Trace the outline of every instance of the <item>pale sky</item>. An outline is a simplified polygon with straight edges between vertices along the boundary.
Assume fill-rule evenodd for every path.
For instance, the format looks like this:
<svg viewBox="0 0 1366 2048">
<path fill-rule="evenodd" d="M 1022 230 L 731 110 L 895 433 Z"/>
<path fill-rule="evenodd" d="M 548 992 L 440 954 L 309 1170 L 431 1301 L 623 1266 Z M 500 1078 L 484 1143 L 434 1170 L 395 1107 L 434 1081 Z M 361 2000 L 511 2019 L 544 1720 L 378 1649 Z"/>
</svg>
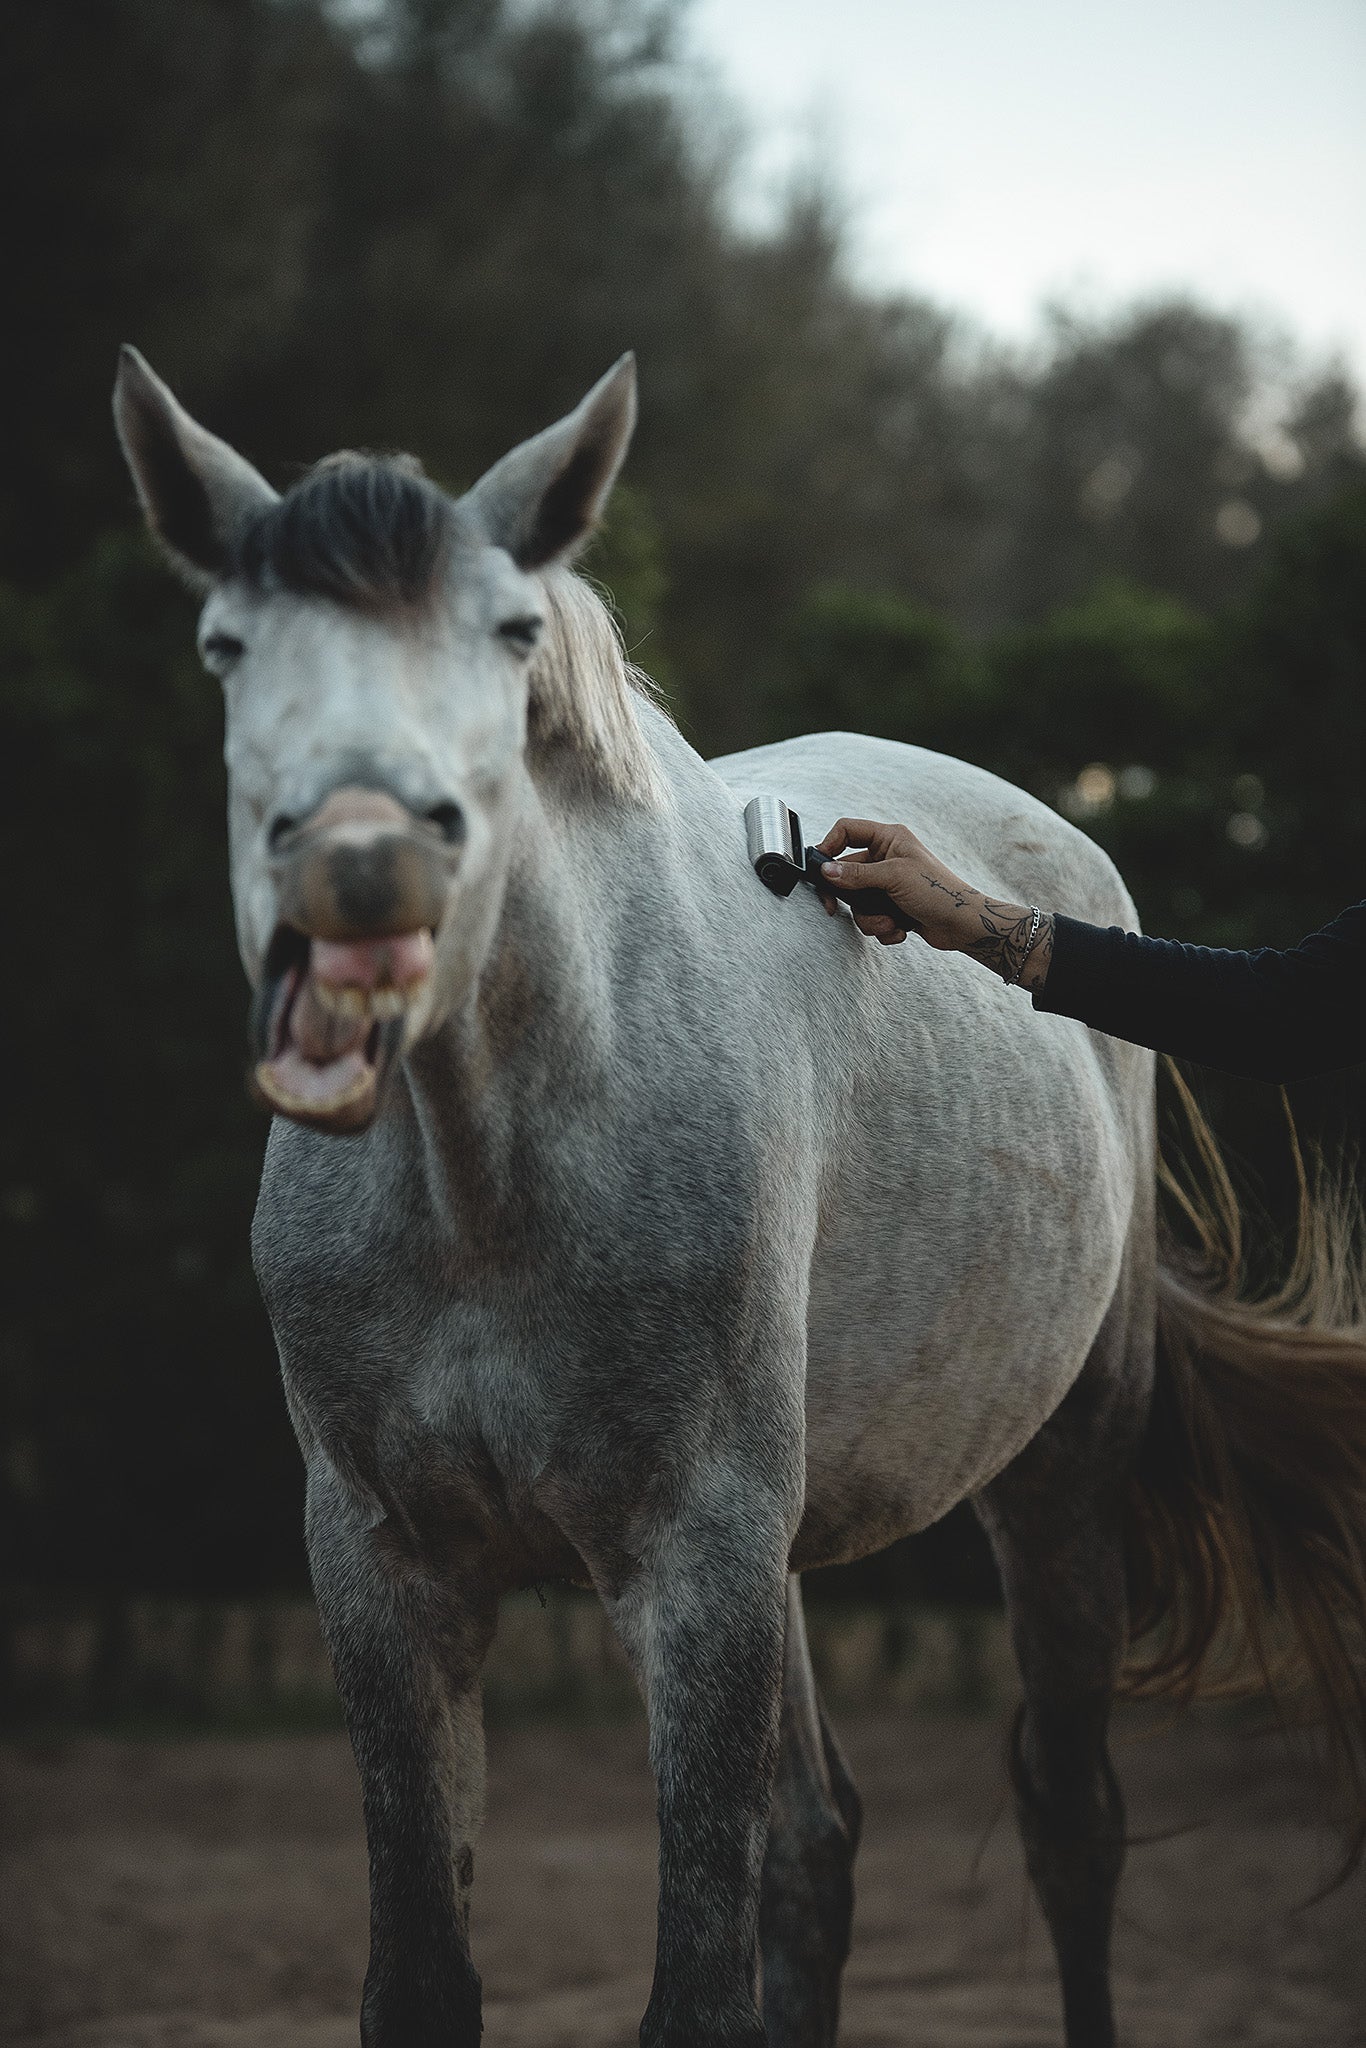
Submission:
<svg viewBox="0 0 1366 2048">
<path fill-rule="evenodd" d="M 865 0 L 691 0 L 689 41 L 756 130 L 737 194 L 744 209 L 761 218 L 787 167 L 819 151 L 851 200 L 860 275 L 875 284 L 919 290 L 1015 341 L 1036 332 L 1039 306 L 1051 296 L 1099 309 L 1170 286 L 1190 288 L 1215 307 L 1260 315 L 1321 357 L 1338 349 L 1366 384 L 1366 0 Z"/>
</svg>

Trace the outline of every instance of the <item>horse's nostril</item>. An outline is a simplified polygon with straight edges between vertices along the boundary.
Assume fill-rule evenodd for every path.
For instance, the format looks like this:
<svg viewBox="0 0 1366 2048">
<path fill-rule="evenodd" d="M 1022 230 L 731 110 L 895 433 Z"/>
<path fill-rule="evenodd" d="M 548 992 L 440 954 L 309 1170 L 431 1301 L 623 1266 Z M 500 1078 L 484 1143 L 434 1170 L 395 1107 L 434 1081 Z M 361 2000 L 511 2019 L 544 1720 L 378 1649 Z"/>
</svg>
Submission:
<svg viewBox="0 0 1366 2048">
<path fill-rule="evenodd" d="M 279 813 L 272 821 L 268 830 L 268 846 L 272 853 L 279 852 L 284 842 L 296 828 L 299 819 L 289 814 Z"/>
<path fill-rule="evenodd" d="M 430 807 L 425 813 L 426 819 L 436 827 L 446 841 L 453 845 L 461 845 L 466 835 L 466 820 L 461 806 L 454 802 L 443 802 Z"/>
</svg>

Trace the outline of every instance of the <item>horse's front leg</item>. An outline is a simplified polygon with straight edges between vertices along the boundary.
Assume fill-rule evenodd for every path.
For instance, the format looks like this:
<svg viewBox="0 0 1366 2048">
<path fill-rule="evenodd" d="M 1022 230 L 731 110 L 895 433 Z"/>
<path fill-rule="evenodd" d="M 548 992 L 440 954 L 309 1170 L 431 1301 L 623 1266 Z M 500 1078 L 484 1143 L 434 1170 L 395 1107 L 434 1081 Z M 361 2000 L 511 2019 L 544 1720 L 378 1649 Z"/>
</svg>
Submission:
<svg viewBox="0 0 1366 2048">
<path fill-rule="evenodd" d="M 371 1946 L 361 2011 L 361 2048 L 475 2048 L 481 2033 L 480 1983 L 469 1953 L 468 1924 L 474 1845 L 483 1810 L 484 1752 L 479 1672 L 493 1630 L 495 1606 L 482 1592 L 438 1585 L 398 1550 L 385 1524 L 369 1529 L 326 1466 L 310 1469 L 306 1530 L 314 1586 L 361 1781 L 370 1866 Z"/>
<path fill-rule="evenodd" d="M 653 1989 L 641 2029 L 642 2048 L 754 2048 L 766 2040 L 756 2001 L 758 1900 L 776 1751 L 782 1676 L 786 1566 L 792 1526 L 786 1503 L 735 1473 L 711 1472 L 653 1541 L 641 1568 L 612 1604 L 614 1619 L 645 1692 L 658 1797 L 660 1848 L 657 1954 Z"/>
</svg>

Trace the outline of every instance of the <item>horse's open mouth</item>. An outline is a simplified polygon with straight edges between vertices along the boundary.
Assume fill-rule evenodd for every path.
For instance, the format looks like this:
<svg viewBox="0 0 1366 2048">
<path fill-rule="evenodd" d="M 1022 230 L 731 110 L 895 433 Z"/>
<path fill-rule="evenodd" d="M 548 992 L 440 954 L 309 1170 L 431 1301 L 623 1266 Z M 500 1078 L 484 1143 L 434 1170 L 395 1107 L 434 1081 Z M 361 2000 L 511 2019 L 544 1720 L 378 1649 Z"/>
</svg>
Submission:
<svg viewBox="0 0 1366 2048">
<path fill-rule="evenodd" d="M 336 1134 L 361 1130 L 372 1120 L 383 1079 L 402 1048 L 409 1012 L 427 988 L 433 961 L 433 937 L 429 930 L 372 939 L 335 942 L 313 938 L 282 924 L 272 941 L 253 1011 L 254 1087 L 264 1105 L 277 1114 Z"/>
</svg>

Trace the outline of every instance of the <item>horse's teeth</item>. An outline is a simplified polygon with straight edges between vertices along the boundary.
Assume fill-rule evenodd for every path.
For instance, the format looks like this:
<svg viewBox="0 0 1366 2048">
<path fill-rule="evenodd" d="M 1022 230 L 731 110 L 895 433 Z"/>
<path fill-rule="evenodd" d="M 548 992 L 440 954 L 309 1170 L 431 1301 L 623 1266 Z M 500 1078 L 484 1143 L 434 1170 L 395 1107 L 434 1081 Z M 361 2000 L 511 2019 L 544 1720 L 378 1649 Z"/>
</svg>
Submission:
<svg viewBox="0 0 1366 2048">
<path fill-rule="evenodd" d="M 369 988 L 353 984 L 339 984 L 315 980 L 312 985 L 321 1008 L 333 1016 L 356 1022 L 370 1018 L 385 1021 L 401 1018 L 422 987 L 422 979 L 400 987 L 386 985 Z"/>
<path fill-rule="evenodd" d="M 363 988 L 355 985 L 342 985 L 316 981 L 313 987 L 323 1008 L 333 1014 L 355 1020 L 363 1019 L 369 1012 L 369 992 Z"/>
</svg>

